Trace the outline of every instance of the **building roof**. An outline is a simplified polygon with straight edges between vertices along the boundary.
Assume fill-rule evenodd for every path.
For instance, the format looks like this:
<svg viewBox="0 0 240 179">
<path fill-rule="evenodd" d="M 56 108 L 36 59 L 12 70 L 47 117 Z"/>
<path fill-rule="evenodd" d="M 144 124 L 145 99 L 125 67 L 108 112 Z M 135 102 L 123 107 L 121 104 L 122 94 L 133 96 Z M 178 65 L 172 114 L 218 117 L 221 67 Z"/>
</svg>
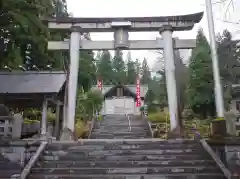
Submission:
<svg viewBox="0 0 240 179">
<path fill-rule="evenodd" d="M 1 72 L 0 75 L 0 94 L 26 94 L 35 93 L 33 94 L 40 93 L 58 93 L 61 89 L 66 80 L 66 73 L 62 71 L 43 71 L 45 72 L 39 71 L 41 72 L 35 71 L 27 71 L 25 72 L 19 71 L 15 72 Z"/>
<path fill-rule="evenodd" d="M 141 97 L 145 97 L 146 93 L 147 95 L 148 90 L 148 86 L 146 85 L 140 85 L 140 95 Z M 103 85 L 102 92 L 103 96 L 104 95 L 111 89 L 115 86 L 117 85 Z M 132 93 L 136 94 L 136 85 L 124 85 L 125 87 L 129 89 Z M 92 87 L 92 90 L 98 90 L 97 86 L 93 86 L 95 87 Z"/>
</svg>

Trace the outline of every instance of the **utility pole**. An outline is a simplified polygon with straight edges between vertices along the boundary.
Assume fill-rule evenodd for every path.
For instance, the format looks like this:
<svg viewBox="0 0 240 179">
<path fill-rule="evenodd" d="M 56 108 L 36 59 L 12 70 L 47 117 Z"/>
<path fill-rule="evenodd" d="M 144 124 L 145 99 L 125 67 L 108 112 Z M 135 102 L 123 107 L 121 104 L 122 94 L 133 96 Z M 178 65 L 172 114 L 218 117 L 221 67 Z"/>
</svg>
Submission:
<svg viewBox="0 0 240 179">
<path fill-rule="evenodd" d="M 219 68 L 218 57 L 217 50 L 215 33 L 213 16 L 212 7 L 212 1 L 210 0 L 205 0 L 206 4 L 207 22 L 208 20 L 209 35 L 211 51 L 212 60 L 213 68 L 214 84 L 215 96 L 215 100 L 217 116 L 219 118 L 224 118 L 224 108 L 223 95 L 221 82 Z"/>
</svg>

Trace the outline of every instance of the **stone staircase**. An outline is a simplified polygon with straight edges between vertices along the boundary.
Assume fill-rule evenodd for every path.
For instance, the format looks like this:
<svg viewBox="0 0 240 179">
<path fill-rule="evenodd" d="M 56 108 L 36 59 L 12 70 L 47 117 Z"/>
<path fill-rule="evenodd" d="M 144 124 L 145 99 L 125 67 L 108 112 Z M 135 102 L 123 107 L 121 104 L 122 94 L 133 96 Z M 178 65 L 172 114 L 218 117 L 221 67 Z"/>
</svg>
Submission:
<svg viewBox="0 0 240 179">
<path fill-rule="evenodd" d="M 97 121 L 92 131 L 90 138 L 93 139 L 136 139 L 147 138 L 151 138 L 151 132 L 149 129 L 149 127 L 145 121 L 138 116 L 130 115 L 105 115 L 101 121 Z"/>
<path fill-rule="evenodd" d="M 2 154 L 0 154 L 0 178 L 3 179 L 10 179 L 12 176 L 20 174 L 22 169 L 19 163 L 14 161 L 9 160 L 7 157 Z M 6 149 L 6 148 L 5 146 L 5 150 L 8 150 L 10 149 Z"/>
<path fill-rule="evenodd" d="M 28 179 L 225 179 L 224 175 L 216 163 L 199 141 L 183 139 L 173 140 L 163 140 L 150 138 L 150 133 L 147 122 L 135 116 L 130 117 L 122 115 L 106 115 L 103 120 L 97 122 L 94 127 L 91 137 L 93 139 L 88 139 L 75 142 L 73 141 L 52 141 L 46 146 L 39 157 L 36 161 L 30 169 L 30 174 L 26 174 Z M 5 160 L 6 156 L 5 152 L 0 152 L 4 157 L 0 167 L 0 179 L 11 178 L 13 174 L 20 173 L 21 167 L 15 169 L 15 165 L 3 165 L 11 159 Z M 37 151 L 37 143 L 34 148 L 28 149 L 28 153 L 31 151 Z"/>
<path fill-rule="evenodd" d="M 29 142 L 20 140 L 16 141 L 4 140 L 0 140 L 0 179 L 18 179 L 18 178 L 22 171 L 25 165 L 36 151 L 37 147 L 39 146 L 34 144 L 29 144 L 27 143 Z"/>
<path fill-rule="evenodd" d="M 163 141 L 158 139 L 126 139 L 122 140 L 118 139 L 95 139 L 91 140 L 86 140 L 79 142 L 52 143 L 47 146 L 39 160 L 32 169 L 28 179 L 224 179 L 225 177 L 210 155 L 205 151 L 199 142 L 192 140 L 167 140 Z"/>
</svg>

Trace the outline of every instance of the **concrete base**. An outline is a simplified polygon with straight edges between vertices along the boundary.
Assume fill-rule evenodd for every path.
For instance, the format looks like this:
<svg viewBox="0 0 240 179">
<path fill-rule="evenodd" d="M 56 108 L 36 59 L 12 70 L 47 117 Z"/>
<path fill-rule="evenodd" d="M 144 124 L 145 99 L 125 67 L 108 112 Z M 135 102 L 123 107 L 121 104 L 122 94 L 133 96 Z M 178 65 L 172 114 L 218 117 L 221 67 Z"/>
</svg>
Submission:
<svg viewBox="0 0 240 179">
<path fill-rule="evenodd" d="M 227 137 L 226 121 L 227 120 L 213 120 L 211 123 L 211 137 L 216 138 L 222 138 Z"/>
<path fill-rule="evenodd" d="M 39 139 L 43 141 L 47 141 L 48 138 L 47 135 L 44 135 L 40 134 Z"/>
<path fill-rule="evenodd" d="M 167 135 L 167 138 L 170 139 L 181 139 L 185 138 L 184 132 L 183 128 L 179 126 L 180 127 L 175 128 L 172 132 L 171 130 Z"/>
<path fill-rule="evenodd" d="M 73 132 L 68 128 L 64 128 L 62 131 L 60 138 L 60 141 L 76 141 L 77 139 L 77 138 L 74 132 Z"/>
</svg>

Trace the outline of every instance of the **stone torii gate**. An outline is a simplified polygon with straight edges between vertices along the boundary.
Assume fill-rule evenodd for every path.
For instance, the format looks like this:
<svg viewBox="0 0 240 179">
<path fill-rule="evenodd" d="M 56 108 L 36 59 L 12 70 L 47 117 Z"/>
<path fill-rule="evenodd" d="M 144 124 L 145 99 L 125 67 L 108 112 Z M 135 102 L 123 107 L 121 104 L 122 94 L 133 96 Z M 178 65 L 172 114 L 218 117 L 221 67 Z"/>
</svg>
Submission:
<svg viewBox="0 0 240 179">
<path fill-rule="evenodd" d="M 70 60 L 67 99 L 65 107 L 65 115 L 63 128 L 67 128 L 74 132 L 75 128 L 75 118 L 76 98 L 80 51 L 83 50 L 114 50 L 118 49 L 123 50 L 146 50 L 163 49 L 164 53 L 164 62 L 165 67 L 169 110 L 170 115 L 171 131 L 177 128 L 180 124 L 178 112 L 178 97 L 175 72 L 174 49 L 190 49 L 194 48 L 196 44 L 196 40 L 188 39 L 183 40 L 179 39 L 173 39 L 172 36 L 173 31 L 178 31 L 191 30 L 194 26 L 197 23 L 203 18 L 203 12 L 193 14 L 177 16 L 149 17 L 105 18 L 69 18 L 71 17 L 54 19 L 48 19 L 48 27 L 51 29 L 57 29 L 70 32 L 71 33 L 69 41 L 50 41 L 48 44 L 48 50 L 70 50 Z M 114 41 L 97 41 L 85 40 L 81 38 L 81 35 L 87 32 L 114 32 Z M 158 31 L 162 36 L 162 38 L 156 38 L 156 40 L 129 40 L 129 32 L 142 32 L 145 31 Z"/>
</svg>

